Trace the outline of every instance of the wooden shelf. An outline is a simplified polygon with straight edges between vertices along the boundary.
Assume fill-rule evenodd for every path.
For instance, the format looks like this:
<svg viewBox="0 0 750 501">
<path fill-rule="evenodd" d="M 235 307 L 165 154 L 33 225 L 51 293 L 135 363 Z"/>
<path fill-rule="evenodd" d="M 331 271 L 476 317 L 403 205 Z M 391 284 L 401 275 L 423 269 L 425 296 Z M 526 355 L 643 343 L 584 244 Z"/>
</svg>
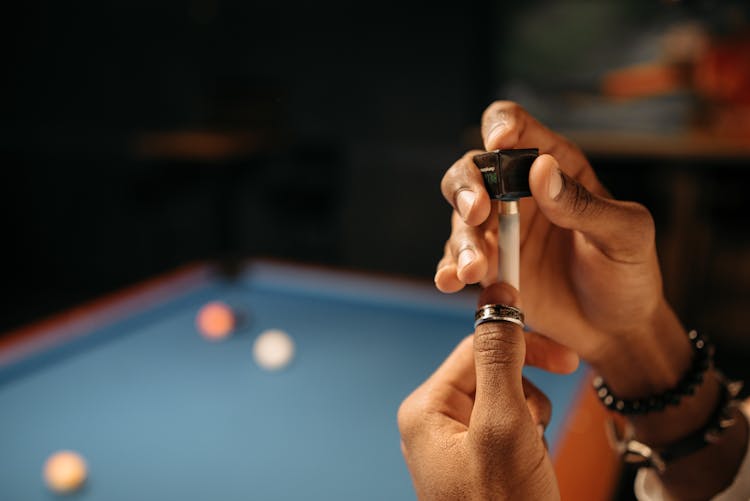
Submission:
<svg viewBox="0 0 750 501">
<path fill-rule="evenodd" d="M 256 130 L 221 131 L 207 130 L 176 130 L 145 133 L 138 136 L 133 143 L 133 151 L 139 156 L 145 158 L 208 161 L 218 161 L 251 156 L 268 150 L 273 143 L 274 137 L 269 131 Z"/>
<path fill-rule="evenodd" d="M 602 156 L 637 157 L 655 157 L 669 159 L 750 159 L 750 139 L 724 138 L 706 134 L 663 135 L 627 132 L 611 132 L 576 130 L 569 130 L 560 132 L 579 146 L 587 155 Z"/>
</svg>

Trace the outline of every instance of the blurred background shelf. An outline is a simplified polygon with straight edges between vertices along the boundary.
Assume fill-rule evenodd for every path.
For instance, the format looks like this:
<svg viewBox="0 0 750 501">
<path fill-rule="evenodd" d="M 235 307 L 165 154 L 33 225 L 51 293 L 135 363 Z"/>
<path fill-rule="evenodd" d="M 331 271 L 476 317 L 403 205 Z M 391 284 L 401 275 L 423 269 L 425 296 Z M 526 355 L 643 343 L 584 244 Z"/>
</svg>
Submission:
<svg viewBox="0 0 750 501">
<path fill-rule="evenodd" d="M 708 162 L 713 160 L 726 161 L 737 161 L 737 166 L 750 167 L 750 139 L 729 139 L 706 133 L 680 134 L 660 134 L 636 132 L 604 132 L 592 130 L 563 130 L 558 131 L 576 144 L 589 155 L 597 157 L 618 157 L 693 160 L 699 159 Z"/>
</svg>

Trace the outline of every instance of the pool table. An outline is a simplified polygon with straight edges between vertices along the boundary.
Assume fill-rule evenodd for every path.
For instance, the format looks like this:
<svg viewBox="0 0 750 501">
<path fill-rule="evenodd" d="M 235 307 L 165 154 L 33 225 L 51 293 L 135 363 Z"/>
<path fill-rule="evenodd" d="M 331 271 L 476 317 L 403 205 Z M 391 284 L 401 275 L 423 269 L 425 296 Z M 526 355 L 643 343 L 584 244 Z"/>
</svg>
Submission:
<svg viewBox="0 0 750 501">
<path fill-rule="evenodd" d="M 68 498 L 107 500 L 408 500 L 416 497 L 400 451 L 396 415 L 400 402 L 431 373 L 460 340 L 472 330 L 476 290 L 446 296 L 420 280 L 270 260 L 252 260 L 230 276 L 208 262 L 193 265 L 4 336 L 0 338 L 0 500 L 46 500 L 54 498 L 40 477 L 45 459 L 56 450 L 71 449 L 83 454 L 90 473 L 84 487 Z M 574 374 L 559 377 L 528 367 L 526 375 L 551 397 L 554 413 L 546 434 L 563 489 L 571 499 L 601 499 L 616 477 L 600 426 L 602 413 L 586 391 L 588 372 L 584 365 Z M 295 340 L 296 354 L 291 364 L 281 371 L 265 371 L 253 361 L 252 347 L 255 337 L 268 328 L 281 328 Z M 198 333 L 194 320 L 200 307 L 213 300 L 225 301 L 240 315 L 234 335 L 222 341 L 209 341 Z M 586 498 L 572 492 L 583 484 Z"/>
</svg>

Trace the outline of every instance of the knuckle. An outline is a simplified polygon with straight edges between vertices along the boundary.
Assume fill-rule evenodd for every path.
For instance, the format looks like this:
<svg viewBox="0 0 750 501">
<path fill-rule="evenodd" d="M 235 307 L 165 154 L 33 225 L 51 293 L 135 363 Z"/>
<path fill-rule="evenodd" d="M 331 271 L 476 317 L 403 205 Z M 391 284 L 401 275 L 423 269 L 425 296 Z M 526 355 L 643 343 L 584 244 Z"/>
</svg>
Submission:
<svg viewBox="0 0 750 501">
<path fill-rule="evenodd" d="M 622 202 L 623 210 L 627 213 L 623 215 L 627 222 L 624 231 L 629 234 L 634 235 L 638 235 L 638 241 L 647 244 L 654 244 L 656 238 L 655 221 L 650 211 L 643 205 L 636 202 Z"/>
<path fill-rule="evenodd" d="M 466 224 L 461 217 L 458 211 L 454 210 L 451 219 L 451 233 L 449 239 L 449 244 L 452 250 L 455 250 L 455 240 L 461 237 L 462 234 L 465 233 Z"/>
<path fill-rule="evenodd" d="M 519 415 L 515 413 L 504 413 L 499 416 L 494 414 L 491 419 L 491 425 L 484 422 L 490 421 L 483 419 L 478 415 L 478 422 L 472 429 L 472 443 L 477 450 L 484 455 L 493 455 L 510 447 L 516 440 L 516 434 L 518 429 L 523 425 L 523 421 Z"/>
<path fill-rule="evenodd" d="M 401 403 L 398 409 L 397 414 L 397 419 L 398 427 L 402 435 L 411 428 L 413 421 L 413 417 L 414 413 L 412 407 L 411 396 L 409 396 Z"/>
<path fill-rule="evenodd" d="M 450 195 L 450 191 L 451 179 L 450 181 L 449 176 L 450 170 L 449 172 L 445 174 L 441 180 L 440 187 L 440 189 L 443 194 L 447 198 L 452 199 L 452 196 L 448 196 Z"/>
<path fill-rule="evenodd" d="M 402 454 L 402 455 L 404 458 L 408 458 L 408 450 L 406 445 L 404 441 L 402 439 L 400 442 L 400 447 Z"/>
<path fill-rule="evenodd" d="M 523 362 L 525 354 L 523 337 L 519 327 L 508 322 L 488 322 L 478 327 L 474 337 L 474 349 L 476 354 L 488 363 L 506 365 L 516 365 Z"/>
<path fill-rule="evenodd" d="M 452 164 L 447 170 L 443 176 L 441 180 L 440 186 L 443 193 L 447 195 L 452 191 L 452 187 L 454 186 L 457 175 L 456 172 L 459 161 Z"/>
<path fill-rule="evenodd" d="M 483 153 L 479 150 L 472 150 L 467 152 L 459 159 L 454 162 L 447 170 L 441 180 L 440 187 L 443 194 L 448 198 L 452 200 L 455 195 L 459 190 L 470 187 L 472 183 L 471 172 L 473 164 L 473 158 L 476 154 Z"/>
<path fill-rule="evenodd" d="M 451 237 L 449 237 L 444 246 L 444 258 L 442 258 L 446 260 L 450 263 L 453 259 L 452 246 L 452 242 L 450 238 Z"/>
<path fill-rule="evenodd" d="M 633 203 L 636 215 L 636 223 L 640 231 L 644 232 L 652 238 L 653 240 L 655 231 L 655 222 L 652 214 L 645 206 L 639 203 Z"/>
<path fill-rule="evenodd" d="M 485 153 L 484 151 L 475 149 L 474 150 L 470 150 L 465 153 L 462 157 L 461 161 L 469 163 L 473 165 L 473 157 L 479 154 Z"/>
<path fill-rule="evenodd" d="M 578 216 L 585 214 L 588 214 L 594 217 L 601 208 L 594 204 L 594 197 L 582 184 L 574 180 L 568 178 L 564 180 L 570 184 L 570 195 L 568 199 L 568 207 L 571 212 Z"/>
<path fill-rule="evenodd" d="M 422 421 L 422 399 L 419 398 L 419 394 L 416 390 L 406 398 L 400 405 L 397 412 L 397 420 L 398 428 L 404 442 L 407 442 L 420 430 Z"/>
</svg>

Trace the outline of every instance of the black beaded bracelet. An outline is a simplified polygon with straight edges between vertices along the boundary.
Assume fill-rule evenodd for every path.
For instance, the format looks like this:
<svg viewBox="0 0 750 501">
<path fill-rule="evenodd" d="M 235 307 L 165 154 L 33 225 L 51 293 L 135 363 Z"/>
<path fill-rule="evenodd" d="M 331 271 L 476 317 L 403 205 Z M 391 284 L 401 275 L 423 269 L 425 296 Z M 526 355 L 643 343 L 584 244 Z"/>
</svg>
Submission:
<svg viewBox="0 0 750 501">
<path fill-rule="evenodd" d="M 734 425 L 738 416 L 738 411 L 741 401 L 738 397 L 743 385 L 743 381 L 735 381 L 727 379 L 720 371 L 714 370 L 713 374 L 722 387 L 722 392 L 717 404 L 708 421 L 702 428 L 685 437 L 665 447 L 655 448 L 645 444 L 635 439 L 635 431 L 631 423 L 626 423 L 623 432 L 619 432 L 614 420 L 609 420 L 607 432 L 611 444 L 625 462 L 645 467 L 655 468 L 659 473 L 663 473 L 672 462 L 701 450 L 708 445 L 716 443 L 720 440 L 727 429 Z"/>
<path fill-rule="evenodd" d="M 675 387 L 660 394 L 642 398 L 628 400 L 617 397 L 606 384 L 602 377 L 598 376 L 593 379 L 593 385 L 600 400 L 607 408 L 624 415 L 645 414 L 650 412 L 661 411 L 667 406 L 675 406 L 679 404 L 682 397 L 694 394 L 697 387 L 702 383 L 706 371 L 713 365 L 714 347 L 705 337 L 693 330 L 688 333 L 693 352 L 693 359 L 690 367 Z"/>
</svg>

